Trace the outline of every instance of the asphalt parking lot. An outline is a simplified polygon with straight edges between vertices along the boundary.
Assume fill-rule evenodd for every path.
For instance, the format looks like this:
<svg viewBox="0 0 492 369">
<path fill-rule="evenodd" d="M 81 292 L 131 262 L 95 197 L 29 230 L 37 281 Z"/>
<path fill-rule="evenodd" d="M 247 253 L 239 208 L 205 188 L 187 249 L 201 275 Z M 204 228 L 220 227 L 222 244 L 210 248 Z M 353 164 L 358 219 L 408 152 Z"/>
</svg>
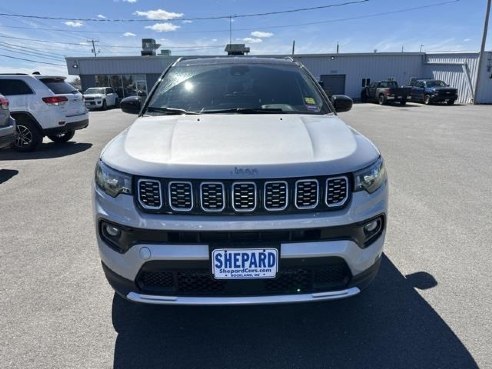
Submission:
<svg viewBox="0 0 492 369">
<path fill-rule="evenodd" d="M 490 219 L 492 204 L 492 145 L 491 106 L 428 106 L 410 103 L 403 107 L 360 104 L 340 117 L 376 143 L 384 155 L 390 178 L 390 211 L 385 256 L 380 273 L 372 286 L 355 298 L 325 303 L 271 306 L 230 307 L 164 307 L 135 305 L 115 296 L 104 278 L 97 251 L 91 209 L 91 183 L 96 160 L 105 143 L 131 123 L 136 116 L 124 114 L 118 109 L 91 112 L 89 128 L 75 133 L 74 142 L 56 145 L 46 139 L 38 152 L 21 154 L 10 150 L 0 151 L 0 277 L 0 368 L 386 368 L 492 368 L 492 292 L 491 285 L 492 253 L 490 245 L 492 226 Z"/>
</svg>

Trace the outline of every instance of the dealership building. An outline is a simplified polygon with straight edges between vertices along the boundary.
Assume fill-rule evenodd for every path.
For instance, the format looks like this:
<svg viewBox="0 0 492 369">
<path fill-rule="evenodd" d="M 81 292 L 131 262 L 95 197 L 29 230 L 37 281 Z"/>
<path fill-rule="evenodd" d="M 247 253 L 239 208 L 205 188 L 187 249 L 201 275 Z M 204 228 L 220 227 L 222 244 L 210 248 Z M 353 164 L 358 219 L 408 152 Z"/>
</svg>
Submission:
<svg viewBox="0 0 492 369">
<path fill-rule="evenodd" d="M 406 52 L 391 53 L 375 52 L 370 53 L 302 54 L 295 55 L 294 59 L 303 63 L 315 77 L 324 82 L 324 88 L 335 94 L 345 94 L 356 100 L 360 97 L 362 85 L 368 81 L 376 81 L 390 78 L 396 80 L 401 85 L 406 85 L 411 78 L 433 78 L 441 80 L 458 89 L 459 98 L 457 102 L 464 104 L 473 103 L 474 99 L 481 104 L 492 104 L 492 52 L 485 52 L 480 72 L 478 71 L 479 53 L 435 53 L 434 54 Z M 165 69 L 180 57 L 174 55 L 155 55 L 108 57 L 65 57 L 69 75 L 79 76 L 83 90 L 97 86 L 111 86 L 116 90 L 121 98 L 134 95 L 139 91 L 148 92 Z M 284 57 L 284 55 L 254 55 L 258 57 Z M 476 86 L 478 73 L 480 77 Z"/>
</svg>

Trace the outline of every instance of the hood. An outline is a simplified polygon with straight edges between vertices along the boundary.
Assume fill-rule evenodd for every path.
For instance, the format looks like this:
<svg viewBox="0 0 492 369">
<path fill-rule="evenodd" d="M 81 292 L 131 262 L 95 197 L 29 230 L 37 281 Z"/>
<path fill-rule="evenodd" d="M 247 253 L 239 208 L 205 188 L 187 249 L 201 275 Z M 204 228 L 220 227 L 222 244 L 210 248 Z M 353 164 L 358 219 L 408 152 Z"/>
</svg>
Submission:
<svg viewBox="0 0 492 369">
<path fill-rule="evenodd" d="M 376 159 L 379 154 L 372 144 L 362 136 L 350 128 L 336 116 L 284 115 L 260 115 L 213 114 L 209 115 L 192 115 L 141 117 L 130 127 L 111 142 L 103 153 L 102 159 L 113 168 L 134 174 L 165 176 L 181 178 L 237 178 L 254 176 L 263 177 L 284 177 L 287 172 L 293 176 L 333 173 L 343 173 L 364 167 Z"/>
<path fill-rule="evenodd" d="M 86 98 L 88 97 L 95 98 L 101 98 L 105 95 L 98 93 L 96 94 L 85 94 L 83 95 L 85 99 Z"/>
</svg>

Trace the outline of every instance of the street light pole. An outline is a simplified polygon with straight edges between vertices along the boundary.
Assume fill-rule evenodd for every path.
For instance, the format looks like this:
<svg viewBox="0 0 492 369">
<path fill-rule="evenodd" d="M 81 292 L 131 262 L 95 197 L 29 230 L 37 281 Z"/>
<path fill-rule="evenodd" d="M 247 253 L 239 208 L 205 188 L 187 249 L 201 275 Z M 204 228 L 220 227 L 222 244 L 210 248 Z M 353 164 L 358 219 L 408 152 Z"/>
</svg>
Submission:
<svg viewBox="0 0 492 369">
<path fill-rule="evenodd" d="M 473 91 L 473 104 L 478 104 L 477 97 L 477 92 L 479 88 L 481 76 L 481 69 L 483 62 L 485 50 L 486 40 L 488 29 L 488 24 L 490 12 L 491 4 L 491 0 L 488 0 L 487 3 L 484 26 L 481 47 L 479 55 L 477 74 L 476 80 L 475 87 Z"/>
</svg>

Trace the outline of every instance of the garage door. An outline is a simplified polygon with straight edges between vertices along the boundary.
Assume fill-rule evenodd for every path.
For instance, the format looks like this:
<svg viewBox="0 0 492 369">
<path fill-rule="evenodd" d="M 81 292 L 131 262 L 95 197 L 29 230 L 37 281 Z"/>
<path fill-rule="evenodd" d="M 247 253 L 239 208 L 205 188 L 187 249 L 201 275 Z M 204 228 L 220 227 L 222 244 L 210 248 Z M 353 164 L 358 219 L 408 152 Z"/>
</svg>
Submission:
<svg viewBox="0 0 492 369">
<path fill-rule="evenodd" d="M 329 95 L 334 94 L 345 94 L 345 79 L 346 75 L 322 75 L 321 74 L 320 79 L 323 83 L 323 87 L 325 90 Z"/>
</svg>

